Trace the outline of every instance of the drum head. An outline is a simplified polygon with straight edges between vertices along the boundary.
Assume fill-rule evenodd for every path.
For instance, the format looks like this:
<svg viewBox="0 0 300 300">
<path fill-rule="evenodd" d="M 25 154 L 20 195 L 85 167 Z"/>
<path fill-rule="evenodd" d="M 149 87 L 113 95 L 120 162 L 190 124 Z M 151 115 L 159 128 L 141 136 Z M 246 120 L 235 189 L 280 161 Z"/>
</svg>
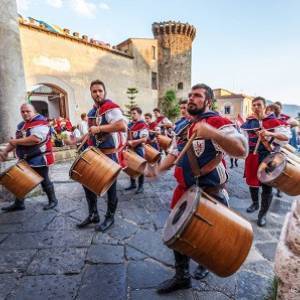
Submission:
<svg viewBox="0 0 300 300">
<path fill-rule="evenodd" d="M 193 186 L 187 190 L 183 195 L 176 205 L 172 210 L 165 224 L 163 234 L 163 239 L 164 243 L 168 244 L 172 243 L 174 239 L 178 238 L 192 219 L 193 214 L 197 209 L 200 197 L 200 190 L 197 186 Z"/>
<path fill-rule="evenodd" d="M 264 159 L 260 165 L 258 169 L 257 175 L 259 180 L 263 183 L 267 183 L 271 182 L 279 177 L 283 172 L 285 170 L 287 161 L 286 162 L 285 156 L 281 153 L 273 153 Z"/>
</svg>

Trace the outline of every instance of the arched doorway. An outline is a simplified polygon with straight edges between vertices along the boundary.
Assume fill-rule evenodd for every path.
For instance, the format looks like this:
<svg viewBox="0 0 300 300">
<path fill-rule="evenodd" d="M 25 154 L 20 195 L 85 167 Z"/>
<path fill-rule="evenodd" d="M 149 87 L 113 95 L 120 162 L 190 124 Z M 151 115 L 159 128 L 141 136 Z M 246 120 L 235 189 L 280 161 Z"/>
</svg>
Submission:
<svg viewBox="0 0 300 300">
<path fill-rule="evenodd" d="M 67 93 L 62 89 L 54 85 L 45 83 L 34 85 L 28 93 L 28 98 L 37 111 L 39 113 L 50 119 L 58 118 L 59 116 L 65 118 L 69 118 L 69 114 L 67 102 Z"/>
</svg>

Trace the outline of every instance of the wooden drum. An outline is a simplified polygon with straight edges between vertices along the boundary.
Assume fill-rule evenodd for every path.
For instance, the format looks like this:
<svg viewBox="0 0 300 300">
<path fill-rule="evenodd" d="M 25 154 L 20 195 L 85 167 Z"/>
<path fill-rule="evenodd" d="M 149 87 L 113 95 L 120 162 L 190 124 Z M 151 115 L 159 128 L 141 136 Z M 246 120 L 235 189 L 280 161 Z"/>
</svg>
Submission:
<svg viewBox="0 0 300 300">
<path fill-rule="evenodd" d="M 9 168 L 3 172 L 0 176 L 0 183 L 8 190 L 15 195 L 18 199 L 22 199 L 33 189 L 40 183 L 44 180 L 33 168 L 31 168 L 29 164 L 24 160 L 20 160 L 17 164 Z"/>
<path fill-rule="evenodd" d="M 123 163 L 125 167 L 124 166 L 123 171 L 127 174 L 132 177 L 136 177 L 139 176 L 144 173 L 144 171 L 146 167 L 147 161 L 142 157 L 137 154 L 133 151 L 129 149 L 126 150 L 122 152 L 124 160 Z"/>
<path fill-rule="evenodd" d="M 263 160 L 259 167 L 257 174 L 259 181 L 263 183 L 279 189 L 289 195 L 292 196 L 300 195 L 300 164 L 288 156 L 282 153 L 274 153 L 271 154 Z"/>
<path fill-rule="evenodd" d="M 160 152 L 150 145 L 149 144 L 145 144 L 144 147 L 145 154 L 145 158 L 148 163 L 153 164 L 157 162 L 160 158 L 161 154 Z"/>
<path fill-rule="evenodd" d="M 188 256 L 211 271 L 219 276 L 224 277 L 230 276 L 238 270 L 246 258 L 250 250 L 252 244 L 253 236 L 252 226 L 249 222 L 233 211 L 206 194 L 202 192 L 200 188 L 192 186 L 181 198 L 171 212 L 164 227 L 163 238 L 164 243 L 170 248 Z"/>
<path fill-rule="evenodd" d="M 98 195 L 103 195 L 110 187 L 113 184 L 122 168 L 115 162 L 107 156 L 93 147 L 89 147 L 80 154 L 74 162 L 70 170 L 69 174 L 72 179 L 79 182 L 93 192 Z"/>
<path fill-rule="evenodd" d="M 166 151 L 168 150 L 172 143 L 172 139 L 167 136 L 160 134 L 158 134 L 156 138 L 159 145 L 161 149 L 165 150 Z"/>
</svg>

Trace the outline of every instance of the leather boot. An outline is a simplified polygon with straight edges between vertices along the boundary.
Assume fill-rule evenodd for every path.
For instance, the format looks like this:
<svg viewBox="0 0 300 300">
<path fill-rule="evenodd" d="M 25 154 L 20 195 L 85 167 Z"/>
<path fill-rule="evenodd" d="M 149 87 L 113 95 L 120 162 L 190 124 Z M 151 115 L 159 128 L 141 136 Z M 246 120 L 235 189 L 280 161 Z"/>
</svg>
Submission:
<svg viewBox="0 0 300 300">
<path fill-rule="evenodd" d="M 281 198 L 282 198 L 282 194 L 280 190 L 278 188 L 277 190 L 276 197 Z"/>
<path fill-rule="evenodd" d="M 143 183 L 144 185 L 144 175 L 140 175 L 138 179 L 138 188 L 135 193 L 135 194 L 139 194 L 144 192 Z"/>
<path fill-rule="evenodd" d="M 189 272 L 189 259 L 187 256 L 183 255 L 176 251 L 174 251 L 175 259 L 175 268 L 176 272 L 174 277 L 161 283 L 157 290 L 157 293 L 162 294 L 166 294 L 181 289 L 186 289 L 191 288 L 191 278 Z"/>
<path fill-rule="evenodd" d="M 114 199 L 109 199 L 107 205 L 107 210 L 104 221 L 100 225 L 96 225 L 95 227 L 95 231 L 104 232 L 108 230 L 114 223 L 114 216 L 117 206 L 118 200 L 117 197 L 114 201 Z"/>
<path fill-rule="evenodd" d="M 137 186 L 136 187 L 136 182 L 134 178 L 130 177 L 130 184 L 126 189 L 125 187 L 125 191 L 127 191 L 135 189 Z"/>
<path fill-rule="evenodd" d="M 2 207 L 2 210 L 6 212 L 11 212 L 15 211 L 24 210 L 25 208 L 24 199 L 18 199 L 16 198 L 13 204 L 10 205 L 5 207 Z"/>
<path fill-rule="evenodd" d="M 230 158 L 230 164 L 231 162 L 230 167 L 231 170 L 234 166 L 233 162 L 233 158 Z"/>
<path fill-rule="evenodd" d="M 52 209 L 57 206 L 58 202 L 58 201 L 55 194 L 54 185 L 52 184 L 44 188 L 43 189 L 46 194 L 47 194 L 48 200 L 48 204 L 43 207 L 44 210 L 47 210 Z"/>
<path fill-rule="evenodd" d="M 259 227 L 263 227 L 265 226 L 267 222 L 266 219 L 266 215 L 271 203 L 273 196 L 271 191 L 271 194 L 262 193 L 261 209 L 260 210 L 258 214 L 258 217 L 257 224 Z"/>
<path fill-rule="evenodd" d="M 83 228 L 93 223 L 99 223 L 100 221 L 100 220 L 97 208 L 97 196 L 91 192 L 89 191 L 90 192 L 86 192 L 86 197 L 88 205 L 89 214 L 87 218 L 80 223 L 76 224 L 77 228 Z"/>
<path fill-rule="evenodd" d="M 251 213 L 259 209 L 259 188 L 250 187 L 250 192 L 251 198 L 253 203 L 248 207 L 246 211 L 248 212 L 246 213 Z"/>
<path fill-rule="evenodd" d="M 200 280 L 206 277 L 209 273 L 209 272 L 206 268 L 201 265 L 197 265 L 199 266 L 197 267 L 193 274 L 193 278 L 197 280 Z"/>
</svg>

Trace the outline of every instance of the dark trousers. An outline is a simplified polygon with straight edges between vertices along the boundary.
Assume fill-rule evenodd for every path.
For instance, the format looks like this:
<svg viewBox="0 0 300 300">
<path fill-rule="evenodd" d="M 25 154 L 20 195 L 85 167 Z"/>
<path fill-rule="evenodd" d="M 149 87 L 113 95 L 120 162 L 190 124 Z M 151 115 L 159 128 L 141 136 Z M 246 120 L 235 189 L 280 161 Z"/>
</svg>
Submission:
<svg viewBox="0 0 300 300">
<path fill-rule="evenodd" d="M 107 209 L 106 216 L 109 217 L 109 216 L 113 216 L 116 210 L 118 201 L 117 194 L 116 185 L 117 187 L 117 181 L 115 181 L 108 190 L 107 193 L 107 199 L 108 197 L 107 205 Z M 83 186 L 85 192 L 86 198 L 88 204 L 89 214 L 90 216 L 94 213 L 98 214 L 97 205 L 97 196 L 95 193 L 91 191 L 87 188 Z"/>
<path fill-rule="evenodd" d="M 53 184 L 50 179 L 49 176 L 49 167 L 47 166 L 37 167 L 33 167 L 32 165 L 32 169 L 37 172 L 40 176 L 44 178 L 44 179 L 41 183 L 42 188 L 45 193 L 48 190 L 46 189 L 52 188 Z M 20 200 L 25 200 L 23 199 L 17 199 Z"/>
<path fill-rule="evenodd" d="M 272 201 L 273 196 L 272 191 L 272 187 L 264 184 L 262 184 L 261 187 L 262 187 L 261 200 L 261 207 L 259 213 L 259 217 L 261 217 L 267 214 L 269 208 Z M 254 204 L 260 205 L 259 204 L 259 187 L 249 187 L 251 198 Z"/>
</svg>

